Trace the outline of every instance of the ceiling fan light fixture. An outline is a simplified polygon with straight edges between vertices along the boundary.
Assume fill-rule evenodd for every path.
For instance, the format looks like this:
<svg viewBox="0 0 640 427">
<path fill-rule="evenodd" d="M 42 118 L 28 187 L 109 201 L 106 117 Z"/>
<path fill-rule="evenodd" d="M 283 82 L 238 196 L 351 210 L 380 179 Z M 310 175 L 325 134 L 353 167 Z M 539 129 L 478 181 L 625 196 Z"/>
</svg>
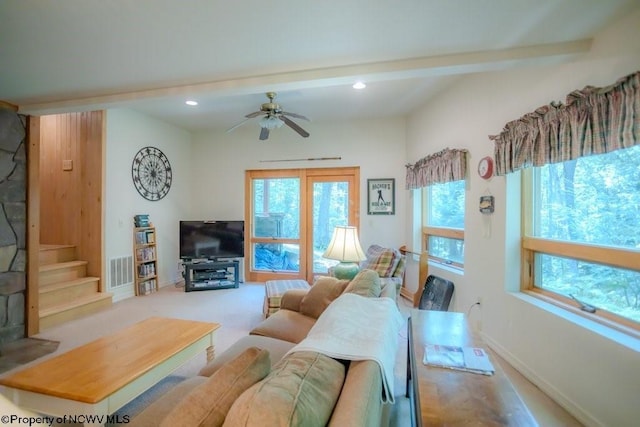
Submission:
<svg viewBox="0 0 640 427">
<path fill-rule="evenodd" d="M 197 106 L 198 104 L 198 102 L 194 100 L 189 100 L 185 101 L 185 104 L 191 106 Z"/>
<path fill-rule="evenodd" d="M 265 128 L 271 130 L 282 127 L 284 125 L 284 121 L 283 121 L 279 118 L 278 117 L 269 115 L 262 118 L 259 122 L 260 127 Z"/>
<path fill-rule="evenodd" d="M 269 103 L 262 103 L 260 110 L 245 115 L 243 120 L 226 131 L 230 132 L 245 123 L 249 120 L 260 116 L 261 118 L 258 123 L 261 128 L 259 138 L 261 141 L 269 138 L 270 131 L 281 127 L 285 125 L 304 138 L 310 137 L 309 133 L 290 118 L 294 118 L 309 121 L 307 117 L 296 113 L 284 111 L 281 106 L 273 102 L 276 92 L 267 92 L 266 94 L 269 99 Z"/>
<path fill-rule="evenodd" d="M 361 81 L 358 81 L 352 85 L 353 88 L 358 90 L 366 88 L 366 84 L 365 83 Z"/>
</svg>

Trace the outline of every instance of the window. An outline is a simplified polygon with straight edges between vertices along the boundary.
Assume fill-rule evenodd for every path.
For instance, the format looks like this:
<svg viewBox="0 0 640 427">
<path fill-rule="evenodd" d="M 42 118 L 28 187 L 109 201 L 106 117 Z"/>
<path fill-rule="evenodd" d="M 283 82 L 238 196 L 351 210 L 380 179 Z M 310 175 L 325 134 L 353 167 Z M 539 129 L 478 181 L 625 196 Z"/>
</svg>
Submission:
<svg viewBox="0 0 640 427">
<path fill-rule="evenodd" d="M 465 208 L 465 180 L 459 180 L 446 183 L 431 184 L 423 189 L 425 202 L 423 218 L 424 227 L 422 232 L 423 246 L 430 260 L 460 268 L 464 267 L 464 230 Z"/>
<path fill-rule="evenodd" d="M 569 304 L 598 319 L 609 320 L 640 330 L 640 145 L 629 148 L 529 169 L 524 172 L 524 213 L 525 222 L 523 244 L 524 265 L 523 286 L 557 302 Z"/>
</svg>

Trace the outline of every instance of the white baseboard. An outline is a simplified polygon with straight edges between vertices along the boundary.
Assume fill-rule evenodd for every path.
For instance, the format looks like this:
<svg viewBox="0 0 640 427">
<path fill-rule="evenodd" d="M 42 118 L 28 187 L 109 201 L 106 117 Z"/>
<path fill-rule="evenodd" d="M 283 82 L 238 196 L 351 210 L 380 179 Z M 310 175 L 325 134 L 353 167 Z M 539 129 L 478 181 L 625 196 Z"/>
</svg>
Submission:
<svg viewBox="0 0 640 427">
<path fill-rule="evenodd" d="M 506 348 L 500 345 L 482 332 L 482 336 L 486 344 L 528 380 L 536 386 L 579 421 L 587 427 L 605 427 L 600 422 L 578 405 L 548 382 L 539 376 L 524 363 L 507 350 Z"/>
</svg>

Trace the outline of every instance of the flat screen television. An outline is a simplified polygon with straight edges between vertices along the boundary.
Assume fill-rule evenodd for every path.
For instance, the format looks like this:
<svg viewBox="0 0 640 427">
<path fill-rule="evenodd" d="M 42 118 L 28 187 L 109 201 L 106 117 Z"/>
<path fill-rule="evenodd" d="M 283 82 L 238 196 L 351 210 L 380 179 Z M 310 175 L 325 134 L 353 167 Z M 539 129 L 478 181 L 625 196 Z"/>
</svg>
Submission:
<svg viewBox="0 0 640 427">
<path fill-rule="evenodd" d="M 237 258 L 244 257 L 244 221 L 240 220 L 232 221 L 201 221 L 180 221 L 180 242 L 179 246 L 180 258 L 184 260 L 202 259 Z"/>
</svg>

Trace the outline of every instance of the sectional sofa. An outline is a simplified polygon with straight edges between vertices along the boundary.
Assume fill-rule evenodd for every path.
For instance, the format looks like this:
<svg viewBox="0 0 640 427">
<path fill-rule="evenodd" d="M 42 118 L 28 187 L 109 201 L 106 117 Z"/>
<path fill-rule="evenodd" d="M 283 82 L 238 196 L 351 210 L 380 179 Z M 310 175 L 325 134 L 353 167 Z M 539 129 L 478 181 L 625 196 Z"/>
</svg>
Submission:
<svg viewBox="0 0 640 427">
<path fill-rule="evenodd" d="M 362 270 L 351 282 L 330 277 L 321 277 L 307 290 L 289 290 L 282 297 L 280 309 L 256 326 L 251 332 L 230 347 L 202 369 L 197 376 L 185 380 L 150 405 L 134 418 L 130 424 L 134 426 L 207 425 L 230 426 L 334 426 L 375 427 L 387 425 L 393 401 L 393 368 L 397 346 L 398 333 L 405 321 L 396 305 L 396 284 L 382 285 L 378 274 L 371 270 Z M 379 341 L 371 359 L 362 357 L 358 340 Z M 382 319 L 373 323 L 372 318 Z"/>
</svg>

